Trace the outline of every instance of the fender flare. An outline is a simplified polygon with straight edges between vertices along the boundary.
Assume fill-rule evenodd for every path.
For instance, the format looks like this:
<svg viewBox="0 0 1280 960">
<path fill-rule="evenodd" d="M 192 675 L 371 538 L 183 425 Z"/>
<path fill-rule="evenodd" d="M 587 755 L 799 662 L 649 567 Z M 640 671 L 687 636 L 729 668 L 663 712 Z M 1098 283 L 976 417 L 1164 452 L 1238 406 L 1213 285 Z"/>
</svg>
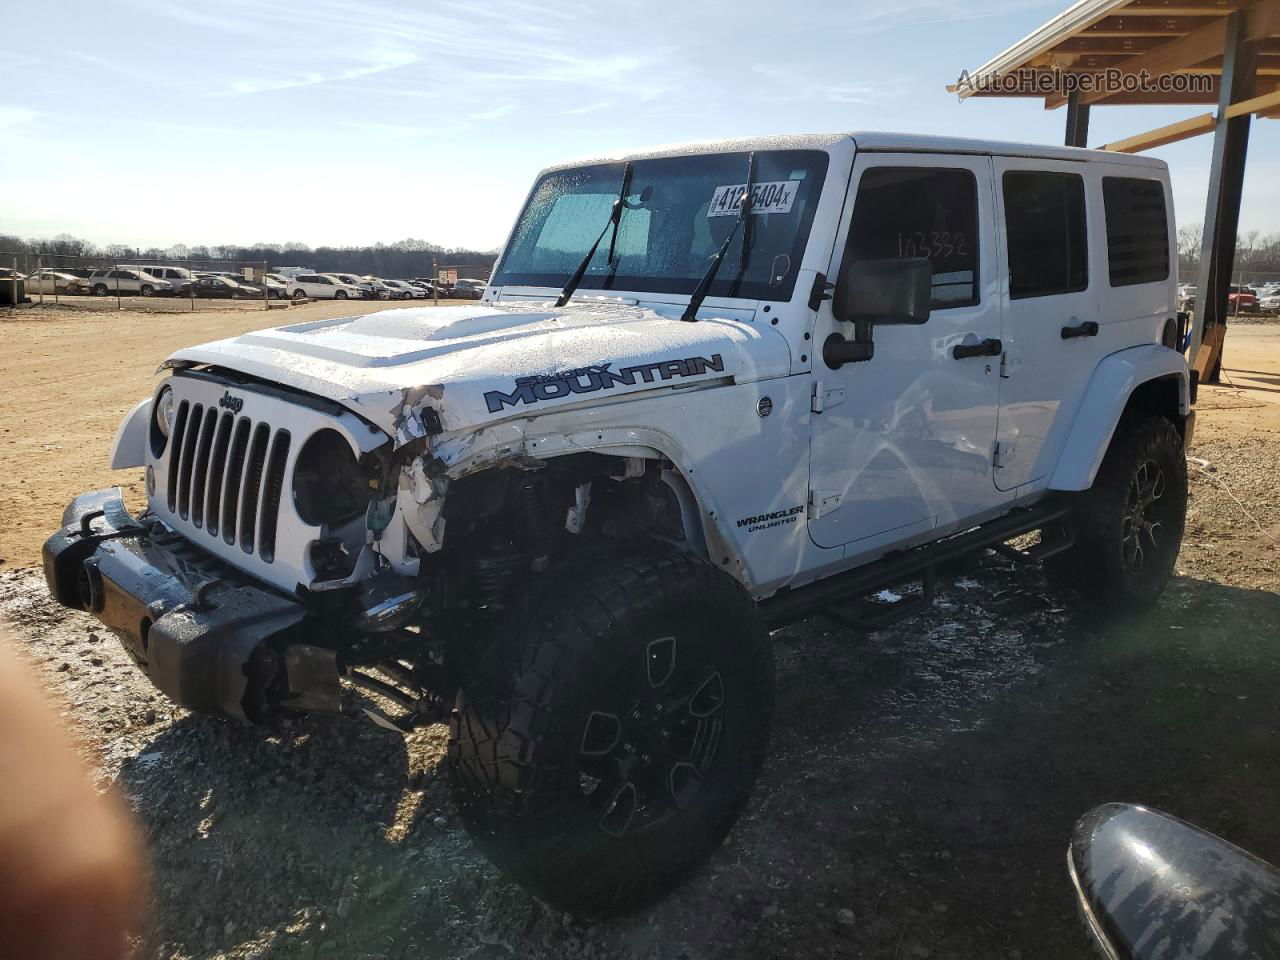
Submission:
<svg viewBox="0 0 1280 960">
<path fill-rule="evenodd" d="M 110 468 L 115 470 L 141 467 L 145 464 L 146 446 L 150 425 L 153 398 L 149 397 L 136 405 L 123 419 L 118 429 L 111 448 L 109 458 Z"/>
<path fill-rule="evenodd" d="M 1178 386 L 1178 416 L 1185 418 L 1190 412 L 1190 383 L 1187 365 L 1183 355 L 1158 344 L 1148 344 L 1123 350 L 1105 357 L 1094 370 L 1048 484 L 1049 490 L 1082 491 L 1091 487 L 1121 417 L 1135 390 L 1144 384 L 1157 380 L 1176 379 Z"/>
</svg>

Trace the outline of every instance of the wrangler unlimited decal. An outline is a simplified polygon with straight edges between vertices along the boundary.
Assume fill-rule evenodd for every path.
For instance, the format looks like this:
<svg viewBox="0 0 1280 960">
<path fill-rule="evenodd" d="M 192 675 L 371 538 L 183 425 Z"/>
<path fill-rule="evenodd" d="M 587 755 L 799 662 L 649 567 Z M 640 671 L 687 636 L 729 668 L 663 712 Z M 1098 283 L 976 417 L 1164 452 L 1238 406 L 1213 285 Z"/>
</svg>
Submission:
<svg viewBox="0 0 1280 960">
<path fill-rule="evenodd" d="M 635 365 L 616 372 L 610 369 L 612 362 L 549 374 L 516 378 L 513 392 L 491 391 L 484 395 L 490 413 L 500 412 L 504 406 L 515 406 L 521 403 L 532 404 L 540 401 L 560 398 L 572 394 L 585 394 L 611 389 L 618 384 L 633 385 L 640 380 L 647 383 L 679 377 L 697 376 L 709 371 L 724 372 L 724 363 L 720 354 L 714 354 L 709 358 L 697 357 Z"/>
<path fill-rule="evenodd" d="M 738 527 L 748 527 L 747 533 L 790 524 L 796 522 L 799 514 L 803 513 L 804 505 L 797 505 L 790 508 L 771 512 L 766 514 L 741 518 L 737 522 Z"/>
</svg>

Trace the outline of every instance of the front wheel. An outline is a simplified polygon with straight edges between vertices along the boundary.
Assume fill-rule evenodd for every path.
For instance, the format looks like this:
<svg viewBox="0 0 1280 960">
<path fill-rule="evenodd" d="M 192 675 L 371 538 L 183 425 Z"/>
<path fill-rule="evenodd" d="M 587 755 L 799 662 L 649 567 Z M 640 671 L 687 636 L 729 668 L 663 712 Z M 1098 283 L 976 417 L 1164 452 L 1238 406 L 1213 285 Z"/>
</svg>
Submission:
<svg viewBox="0 0 1280 960">
<path fill-rule="evenodd" d="M 335 294 L 335 299 L 340 300 L 347 300 L 347 293 L 342 290 L 338 290 Z"/>
<path fill-rule="evenodd" d="M 666 893 L 720 844 L 745 804 L 765 754 L 773 704 L 773 667 L 769 637 L 744 590 L 726 574 L 698 559 L 673 554 L 637 557 L 557 572 L 512 614 L 492 648 L 471 659 L 479 666 L 465 682 L 451 721 L 449 760 L 454 795 L 472 838 L 495 864 L 537 896 L 558 908 L 591 915 L 614 914 L 642 907 Z"/>
<path fill-rule="evenodd" d="M 1138 612 L 1154 604 L 1174 570 L 1184 531 L 1187 496 L 1187 470 L 1182 438 L 1174 424 L 1165 417 L 1121 420 L 1091 489 L 1082 494 L 1068 521 L 1077 541 L 1068 551 L 1046 560 L 1046 573 L 1059 585 L 1074 590 L 1106 614 Z"/>
<path fill-rule="evenodd" d="M 154 295 L 154 288 L 150 285 L 145 284 L 140 287 L 140 294 L 145 297 L 150 297 Z"/>
</svg>

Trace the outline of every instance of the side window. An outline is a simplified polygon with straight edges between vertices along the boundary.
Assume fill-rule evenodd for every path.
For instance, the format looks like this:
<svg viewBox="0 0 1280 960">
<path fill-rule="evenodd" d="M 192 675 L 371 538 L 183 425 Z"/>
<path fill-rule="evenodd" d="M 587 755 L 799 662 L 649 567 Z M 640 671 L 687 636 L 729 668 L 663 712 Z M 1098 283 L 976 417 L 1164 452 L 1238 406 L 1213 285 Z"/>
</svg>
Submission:
<svg viewBox="0 0 1280 960">
<path fill-rule="evenodd" d="M 932 310 L 978 304 L 978 247 L 977 186 L 975 176 L 965 169 L 874 167 L 864 171 L 858 187 L 846 253 L 852 260 L 925 257 L 930 260 L 933 274 Z"/>
<path fill-rule="evenodd" d="M 1077 174 L 1031 171 L 1007 171 L 1002 178 L 1006 218 L 1010 297 L 1016 299 L 1056 295 L 1084 290 L 1088 287 L 1086 216 L 1083 178 Z"/>
<path fill-rule="evenodd" d="M 1102 181 L 1105 212 L 1110 285 L 1114 287 L 1165 281 L 1169 276 L 1170 264 L 1167 216 L 1163 186 L 1160 181 L 1147 179 L 1104 177 Z"/>
</svg>

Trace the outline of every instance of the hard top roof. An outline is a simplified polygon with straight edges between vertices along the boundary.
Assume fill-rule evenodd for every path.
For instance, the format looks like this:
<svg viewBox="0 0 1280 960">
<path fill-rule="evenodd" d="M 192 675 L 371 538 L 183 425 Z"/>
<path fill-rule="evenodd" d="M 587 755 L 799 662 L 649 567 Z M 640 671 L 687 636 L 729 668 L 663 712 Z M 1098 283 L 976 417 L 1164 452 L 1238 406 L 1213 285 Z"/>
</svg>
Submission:
<svg viewBox="0 0 1280 960">
<path fill-rule="evenodd" d="M 931 153 L 1006 156 L 1087 162 L 1099 161 L 1159 169 L 1165 168 L 1165 163 L 1152 157 L 1053 145 L 1033 144 L 915 134 L 867 131 L 862 132 L 790 135 L 730 139 L 663 145 L 612 154 L 589 157 L 548 167 L 544 173 L 592 163 L 617 162 L 661 157 L 748 151 L 829 149 L 844 141 L 853 141 L 860 151 Z"/>
</svg>

